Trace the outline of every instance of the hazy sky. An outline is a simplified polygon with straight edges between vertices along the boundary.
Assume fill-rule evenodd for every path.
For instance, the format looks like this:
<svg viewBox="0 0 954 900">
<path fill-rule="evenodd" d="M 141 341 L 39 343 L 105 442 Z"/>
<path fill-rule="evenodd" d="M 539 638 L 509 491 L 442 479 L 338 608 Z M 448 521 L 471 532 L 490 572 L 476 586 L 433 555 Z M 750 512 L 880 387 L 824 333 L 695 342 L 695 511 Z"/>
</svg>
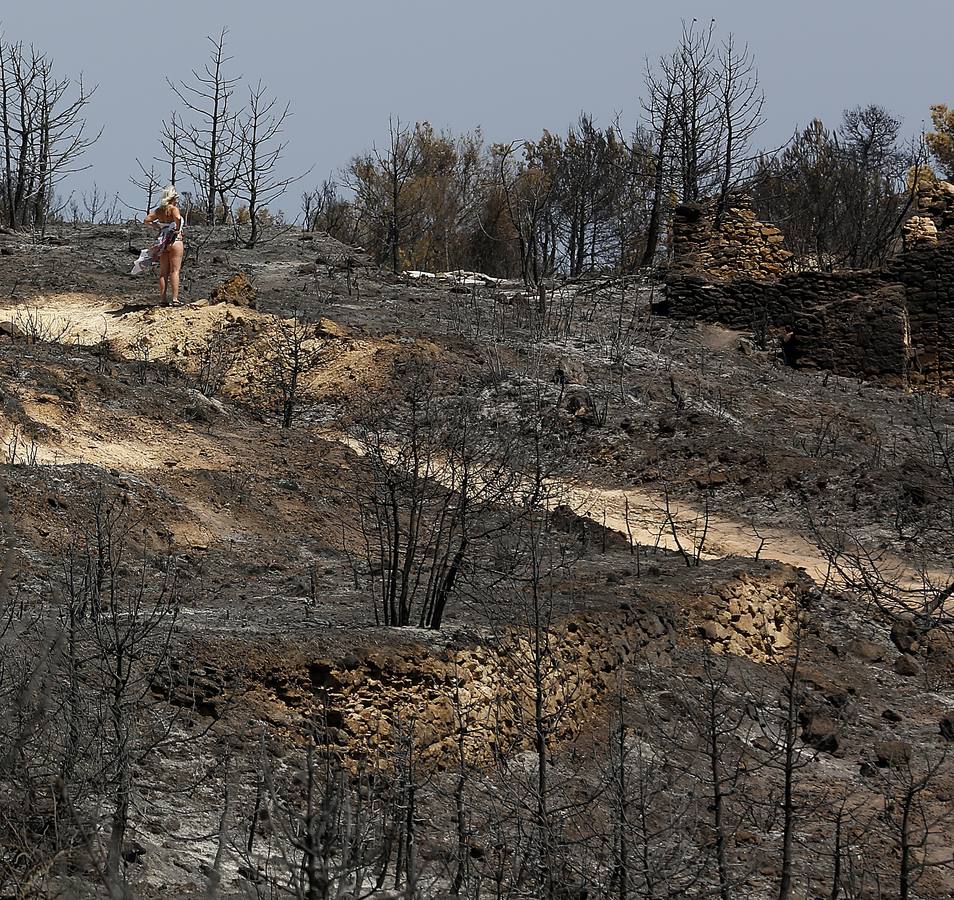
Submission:
<svg viewBox="0 0 954 900">
<path fill-rule="evenodd" d="M 464 131 L 480 124 L 489 140 L 537 137 L 543 128 L 561 131 L 584 109 L 606 124 L 619 111 L 627 123 L 637 115 L 643 63 L 673 47 L 683 18 L 717 19 L 721 34 L 731 31 L 755 51 L 767 102 L 762 145 L 775 146 L 816 115 L 832 125 L 846 107 L 876 102 L 903 118 L 908 133 L 919 130 L 932 102 L 954 103 L 954 0 L 720 0 L 706 3 L 687 0 L 362 0 L 195 0 L 191 2 L 108 0 L 73 3 L 2 0 L 0 23 L 8 39 L 30 41 L 53 56 L 60 74 L 84 73 L 88 81 L 100 85 L 89 113 L 91 124 L 106 126 L 101 141 L 88 157 L 93 169 L 74 181 L 78 191 L 93 182 L 132 199 L 127 180 L 137 157 L 147 159 L 158 151 L 157 130 L 175 101 L 163 78 L 184 78 L 207 57 L 206 35 L 229 27 L 232 71 L 249 79 L 262 78 L 278 96 L 291 102 L 294 117 L 288 122 L 288 171 L 315 168 L 308 180 L 318 182 L 386 132 L 389 114 Z M 282 205 L 297 212 L 299 187 Z"/>
</svg>

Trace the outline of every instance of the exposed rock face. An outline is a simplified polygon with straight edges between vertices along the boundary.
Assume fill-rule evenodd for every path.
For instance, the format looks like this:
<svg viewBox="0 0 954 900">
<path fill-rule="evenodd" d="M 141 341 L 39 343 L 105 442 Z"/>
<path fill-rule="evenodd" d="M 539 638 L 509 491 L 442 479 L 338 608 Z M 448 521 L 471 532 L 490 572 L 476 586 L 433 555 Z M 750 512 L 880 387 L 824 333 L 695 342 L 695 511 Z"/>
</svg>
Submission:
<svg viewBox="0 0 954 900">
<path fill-rule="evenodd" d="M 850 653 L 859 659 L 866 662 L 877 662 L 881 661 L 885 658 L 886 652 L 885 648 L 873 642 L 861 639 L 858 639 L 851 642 L 847 648 Z"/>
<path fill-rule="evenodd" d="M 683 205 L 676 208 L 672 221 L 673 271 L 696 274 L 712 280 L 723 281 L 741 277 L 762 280 L 775 279 L 787 269 L 787 262 L 792 254 L 783 248 L 784 236 L 777 227 L 758 221 L 746 197 L 735 197 L 720 223 L 716 224 L 716 209 L 713 203 Z"/>
<path fill-rule="evenodd" d="M 210 303 L 227 303 L 252 309 L 257 308 L 257 291 L 244 274 L 238 273 L 213 289 L 210 295 Z"/>
</svg>

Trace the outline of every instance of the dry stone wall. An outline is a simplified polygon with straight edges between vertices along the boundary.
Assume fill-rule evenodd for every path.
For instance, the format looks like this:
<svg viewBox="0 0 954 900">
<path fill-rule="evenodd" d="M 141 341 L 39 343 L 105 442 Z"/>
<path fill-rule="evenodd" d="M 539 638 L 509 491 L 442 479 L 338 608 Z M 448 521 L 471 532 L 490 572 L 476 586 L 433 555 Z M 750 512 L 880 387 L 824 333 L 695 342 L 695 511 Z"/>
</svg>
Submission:
<svg viewBox="0 0 954 900">
<path fill-rule="evenodd" d="M 899 384 L 921 385 L 947 391 L 954 388 L 954 184 L 932 181 L 918 187 L 915 214 L 903 225 L 903 250 L 881 270 L 830 272 L 784 272 L 788 255 L 782 248 L 783 238 L 778 230 L 758 222 L 744 203 L 734 207 L 721 232 L 715 228 L 711 206 L 678 207 L 673 220 L 674 263 L 667 279 L 664 301 L 656 305 L 656 310 L 677 318 L 699 319 L 780 337 L 788 364 Z"/>
<path fill-rule="evenodd" d="M 954 184 L 943 181 L 932 181 L 919 186 L 916 193 L 915 213 L 905 223 L 902 230 L 904 249 L 911 249 L 937 243 L 942 240 L 954 237 Z"/>
<path fill-rule="evenodd" d="M 496 642 L 434 651 L 424 645 L 314 659 L 305 666 L 274 668 L 258 676 L 259 687 L 237 686 L 234 673 L 174 669 L 173 681 L 155 687 L 174 702 L 211 716 L 223 714 L 229 693 L 241 696 L 242 710 L 257 709 L 273 731 L 293 731 L 310 721 L 325 721 L 330 740 L 353 765 L 387 768 L 400 741 L 413 740 L 421 759 L 438 767 L 455 766 L 461 744 L 469 763 L 480 765 L 492 762 L 496 754 L 532 749 L 534 705 L 534 645 L 528 632 L 512 630 Z M 701 569 L 693 586 L 621 603 L 616 611 L 578 612 L 547 633 L 543 673 L 544 710 L 554 744 L 573 740 L 603 720 L 606 701 L 612 698 L 621 666 L 638 655 L 654 657 L 661 663 L 677 644 L 707 641 L 715 650 L 765 661 L 790 653 L 797 596 L 813 588 L 806 576 L 786 566 L 764 566 L 755 576 L 739 570 Z"/>
<path fill-rule="evenodd" d="M 905 250 L 879 270 L 828 273 L 806 272 L 787 274 L 772 282 L 743 278 L 716 283 L 694 275 L 673 275 L 667 281 L 664 300 L 656 310 L 674 317 L 720 322 L 737 329 L 774 332 L 781 338 L 786 361 L 795 366 L 826 369 L 845 375 L 879 379 L 889 383 L 921 385 L 944 390 L 954 389 L 954 241 L 942 241 Z"/>
<path fill-rule="evenodd" d="M 757 220 L 747 198 L 737 197 L 726 211 L 721 222 L 717 224 L 715 204 L 711 203 L 681 205 L 674 212 L 672 224 L 673 272 L 693 272 L 711 280 L 722 281 L 743 277 L 758 280 L 774 279 L 786 270 L 791 254 L 784 247 L 784 237 L 778 227 Z"/>
<path fill-rule="evenodd" d="M 796 632 L 795 623 L 807 589 L 806 583 L 798 579 L 785 577 L 785 570 L 780 571 L 781 578 L 757 579 L 742 571 L 729 581 L 713 582 L 707 592 L 701 596 L 693 617 L 697 630 L 709 643 L 714 651 L 748 657 L 760 663 L 783 657 L 792 647 Z"/>
<path fill-rule="evenodd" d="M 462 744 L 469 764 L 489 765 L 498 754 L 532 749 L 535 686 L 534 644 L 527 633 L 511 632 L 495 645 L 478 645 L 432 653 L 425 648 L 410 653 L 381 651 L 341 660 L 317 660 L 310 665 L 307 684 L 299 676 L 272 674 L 278 695 L 298 694 L 294 702 L 302 712 L 314 704 L 326 718 L 331 739 L 352 764 L 391 766 L 395 749 L 401 741 L 413 742 L 422 760 L 440 767 L 455 765 Z M 675 644 L 674 612 L 662 605 L 625 605 L 614 615 L 575 615 L 545 637 L 547 650 L 542 663 L 542 697 L 553 743 L 571 742 L 598 719 L 602 700 L 614 685 L 620 665 L 639 653 L 667 654 Z"/>
</svg>

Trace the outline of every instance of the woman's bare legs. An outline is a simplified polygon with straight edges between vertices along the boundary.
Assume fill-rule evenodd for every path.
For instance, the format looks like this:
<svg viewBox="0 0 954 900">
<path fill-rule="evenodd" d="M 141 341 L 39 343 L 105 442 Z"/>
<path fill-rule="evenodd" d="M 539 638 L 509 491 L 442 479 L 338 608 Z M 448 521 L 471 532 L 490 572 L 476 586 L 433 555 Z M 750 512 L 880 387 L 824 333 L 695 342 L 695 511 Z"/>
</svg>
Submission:
<svg viewBox="0 0 954 900">
<path fill-rule="evenodd" d="M 161 303 L 165 304 L 166 300 L 167 286 L 170 267 L 169 251 L 161 252 L 160 259 L 159 289 L 161 297 Z"/>
<path fill-rule="evenodd" d="M 168 257 L 168 279 L 171 286 L 173 304 L 178 304 L 179 282 L 180 271 L 184 253 L 184 246 L 181 240 L 176 240 L 168 249 L 164 255 Z"/>
<path fill-rule="evenodd" d="M 159 286 L 162 302 L 166 303 L 167 288 L 171 287 L 173 305 L 178 304 L 179 278 L 184 249 L 182 241 L 177 241 L 172 244 L 160 255 L 160 267 Z"/>
</svg>

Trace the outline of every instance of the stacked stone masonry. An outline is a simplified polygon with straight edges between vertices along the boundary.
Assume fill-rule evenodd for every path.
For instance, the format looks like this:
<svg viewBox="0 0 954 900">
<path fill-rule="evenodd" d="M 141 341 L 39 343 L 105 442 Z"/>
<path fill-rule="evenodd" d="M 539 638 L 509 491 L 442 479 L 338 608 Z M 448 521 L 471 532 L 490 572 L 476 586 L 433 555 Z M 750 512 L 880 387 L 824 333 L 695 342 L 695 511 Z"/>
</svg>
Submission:
<svg viewBox="0 0 954 900">
<path fill-rule="evenodd" d="M 931 181 L 917 187 L 915 212 L 903 226 L 903 241 L 905 249 L 911 249 L 921 246 L 935 244 L 946 238 L 954 237 L 954 184 L 943 181 Z"/>
<path fill-rule="evenodd" d="M 778 228 L 757 219 L 746 198 L 740 197 L 732 201 L 718 224 L 715 204 L 688 204 L 677 207 L 672 218 L 673 272 L 691 272 L 718 281 L 741 277 L 763 280 L 777 278 L 786 268 L 791 255 L 783 246 L 784 236 Z"/>
<path fill-rule="evenodd" d="M 800 367 L 830 370 L 839 374 L 948 391 L 954 388 L 954 186 L 942 182 L 920 190 L 918 211 L 905 231 L 905 248 L 882 269 L 862 271 L 785 273 L 771 280 L 746 274 L 744 267 L 729 278 L 718 278 L 683 261 L 676 265 L 667 280 L 665 300 L 655 309 L 676 318 L 700 319 L 780 338 L 786 363 Z"/>
<path fill-rule="evenodd" d="M 479 646 L 450 650 L 437 659 L 430 653 L 400 658 L 371 655 L 351 666 L 332 663 L 312 665 L 311 686 L 339 714 L 336 738 L 352 758 L 389 759 L 399 729 L 409 729 L 423 757 L 443 767 L 456 761 L 462 730 L 466 755 L 471 764 L 489 764 L 497 753 L 532 749 L 534 650 L 528 635 L 515 632 L 505 636 L 498 647 Z M 613 696 L 621 667 L 638 655 L 656 654 L 662 661 L 678 642 L 700 635 L 718 652 L 746 656 L 757 661 L 777 660 L 791 651 L 795 612 L 800 596 L 811 591 L 810 583 L 794 570 L 781 566 L 754 576 L 744 571 L 710 577 L 703 593 L 678 608 L 664 602 L 641 600 L 623 604 L 617 613 L 575 614 L 550 636 L 543 669 L 545 714 L 552 725 L 554 743 L 570 742 L 601 719 L 601 705 Z"/>
<path fill-rule="evenodd" d="M 696 276 L 676 276 L 667 280 L 665 301 L 656 309 L 678 318 L 691 318 L 723 323 L 729 327 L 779 335 L 786 361 L 793 366 L 830 370 L 838 374 L 882 380 L 890 384 L 924 386 L 946 391 L 954 387 L 954 240 L 904 251 L 881 270 L 827 273 L 807 272 L 788 274 L 772 283 L 743 278 L 717 284 Z"/>
<path fill-rule="evenodd" d="M 531 634 L 517 630 L 502 634 L 499 643 L 446 648 L 436 654 L 427 646 L 350 654 L 346 657 L 314 659 L 305 669 L 273 669 L 260 678 L 270 721 L 278 731 L 293 721 L 325 721 L 329 739 L 354 765 L 389 766 L 399 740 L 411 739 L 423 760 L 440 768 L 455 765 L 461 748 L 472 765 L 490 764 L 497 754 L 532 749 L 535 656 Z M 571 742 L 605 718 L 605 706 L 617 688 L 620 669 L 639 655 L 665 665 L 670 652 L 679 644 L 704 640 L 715 652 L 742 655 L 759 662 L 781 659 L 792 651 L 795 612 L 814 590 L 805 574 L 785 566 L 766 566 L 756 575 L 740 570 L 704 575 L 692 593 L 667 600 L 635 596 L 616 610 L 574 614 L 547 634 L 547 650 L 542 666 L 544 707 L 554 743 Z M 236 689 L 225 674 L 174 667 L 171 679 L 153 688 L 174 703 L 217 717 L 229 703 L 229 694 L 240 693 L 245 709 L 257 706 L 247 688 Z"/>
</svg>

